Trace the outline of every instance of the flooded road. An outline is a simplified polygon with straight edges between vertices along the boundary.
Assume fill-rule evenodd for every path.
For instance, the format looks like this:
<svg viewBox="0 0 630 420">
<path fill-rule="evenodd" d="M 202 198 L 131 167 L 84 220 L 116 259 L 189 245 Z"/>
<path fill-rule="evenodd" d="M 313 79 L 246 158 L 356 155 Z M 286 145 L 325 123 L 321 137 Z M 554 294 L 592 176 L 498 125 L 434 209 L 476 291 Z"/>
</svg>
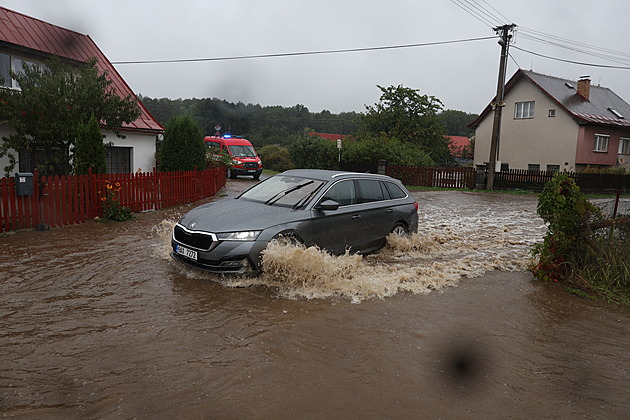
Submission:
<svg viewBox="0 0 630 420">
<path fill-rule="evenodd" d="M 275 270 L 258 279 L 221 278 L 183 267 L 168 257 L 168 228 L 192 205 L 139 215 L 137 220 L 123 223 L 89 223 L 42 232 L 19 232 L 0 239 L 0 413 L 6 418 L 192 418 L 196 419 L 447 418 L 580 418 L 601 419 L 630 418 L 630 309 L 582 299 L 567 294 L 558 285 L 535 282 L 527 271 L 529 246 L 540 239 L 545 229 L 535 213 L 536 197 L 453 192 L 415 192 L 420 208 L 420 233 L 410 241 L 390 244 L 383 252 L 363 259 L 351 256 L 333 258 L 315 250 L 277 249 L 267 255 L 269 265 L 293 262 L 294 270 Z M 253 181 L 230 181 L 225 193 L 231 197 Z"/>
</svg>

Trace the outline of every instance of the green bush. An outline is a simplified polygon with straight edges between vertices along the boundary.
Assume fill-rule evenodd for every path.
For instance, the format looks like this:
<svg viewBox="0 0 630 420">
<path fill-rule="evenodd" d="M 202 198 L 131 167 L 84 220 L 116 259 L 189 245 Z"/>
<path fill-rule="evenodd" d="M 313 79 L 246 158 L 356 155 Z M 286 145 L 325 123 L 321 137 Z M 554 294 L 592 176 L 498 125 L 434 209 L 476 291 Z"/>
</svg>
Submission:
<svg viewBox="0 0 630 420">
<path fill-rule="evenodd" d="M 587 200 L 573 180 L 565 174 L 556 174 L 552 180 L 546 184 L 540 196 L 537 210 L 539 215 L 547 223 L 548 229 L 542 243 L 534 246 L 532 253 L 538 260 L 537 265 L 530 268 L 533 273 L 540 280 L 563 281 L 593 291 L 615 302 L 630 304 L 630 245 L 626 232 L 627 226 L 619 230 L 616 235 L 608 228 L 604 231 L 590 229 L 589 224 L 602 220 L 601 211 Z"/>
<path fill-rule="evenodd" d="M 418 146 L 411 143 L 405 143 L 393 138 L 388 137 L 383 135 L 379 136 L 375 136 L 368 134 L 362 134 L 356 140 L 350 141 L 343 141 L 342 158 L 347 161 L 352 161 L 373 162 L 379 160 L 387 160 L 388 164 L 394 165 L 415 166 L 435 166 L 434 161 Z"/>
<path fill-rule="evenodd" d="M 205 168 L 206 164 L 206 151 L 201 130 L 198 125 L 190 115 L 181 115 L 173 118 L 168 122 L 165 128 L 164 139 L 161 145 L 159 153 L 159 167 L 160 171 L 188 171 L 196 169 L 201 170 Z"/>
<path fill-rule="evenodd" d="M 262 147 L 259 151 L 263 164 L 263 168 L 278 172 L 282 172 L 293 168 L 293 163 L 291 159 L 289 151 L 287 148 L 277 145 L 269 145 Z"/>
<path fill-rule="evenodd" d="M 290 146 L 289 150 L 292 160 L 296 168 L 313 169 L 326 169 L 333 170 L 338 169 L 339 152 L 337 148 L 336 143 L 329 140 L 317 137 L 303 137 L 295 140 Z"/>
</svg>

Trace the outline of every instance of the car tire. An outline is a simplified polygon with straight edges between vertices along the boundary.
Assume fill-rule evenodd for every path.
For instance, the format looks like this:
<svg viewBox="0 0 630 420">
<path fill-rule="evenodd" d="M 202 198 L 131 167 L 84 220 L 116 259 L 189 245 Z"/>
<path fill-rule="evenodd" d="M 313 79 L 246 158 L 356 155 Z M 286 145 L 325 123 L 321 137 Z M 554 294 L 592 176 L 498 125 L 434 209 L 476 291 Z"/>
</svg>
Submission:
<svg viewBox="0 0 630 420">
<path fill-rule="evenodd" d="M 258 173 L 254 175 L 253 174 L 253 179 L 255 180 L 259 180 L 260 178 L 260 174 Z"/>
<path fill-rule="evenodd" d="M 394 226 L 391 231 L 391 233 L 399 237 L 409 237 L 410 235 L 408 227 L 403 223 L 401 222 L 397 222 Z"/>
<path fill-rule="evenodd" d="M 237 177 L 233 170 L 230 168 L 228 168 L 227 171 L 227 177 L 229 177 L 231 179 L 236 179 Z"/>
</svg>

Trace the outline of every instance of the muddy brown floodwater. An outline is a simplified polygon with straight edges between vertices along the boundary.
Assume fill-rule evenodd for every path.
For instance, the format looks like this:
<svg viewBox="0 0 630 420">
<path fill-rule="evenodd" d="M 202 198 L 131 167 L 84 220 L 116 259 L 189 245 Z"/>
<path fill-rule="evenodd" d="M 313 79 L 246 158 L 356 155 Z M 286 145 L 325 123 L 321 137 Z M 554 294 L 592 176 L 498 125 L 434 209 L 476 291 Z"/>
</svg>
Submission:
<svg viewBox="0 0 630 420">
<path fill-rule="evenodd" d="M 392 243 L 379 254 L 364 258 L 348 256 L 333 258 L 313 249 L 271 249 L 266 257 L 271 272 L 257 279 L 217 277 L 181 266 L 168 257 L 168 233 L 175 220 L 193 205 L 139 215 L 135 221 L 120 223 L 89 223 L 42 232 L 20 232 L 0 238 L 0 413 L 6 418 L 279 419 L 410 419 L 415 418 L 630 419 L 630 310 L 599 301 L 582 300 L 563 291 L 558 285 L 536 282 L 526 270 L 529 246 L 540 240 L 545 228 L 535 212 L 536 197 L 454 192 L 419 192 L 420 232 L 412 240 Z M 254 181 L 229 181 L 226 200 Z"/>
</svg>

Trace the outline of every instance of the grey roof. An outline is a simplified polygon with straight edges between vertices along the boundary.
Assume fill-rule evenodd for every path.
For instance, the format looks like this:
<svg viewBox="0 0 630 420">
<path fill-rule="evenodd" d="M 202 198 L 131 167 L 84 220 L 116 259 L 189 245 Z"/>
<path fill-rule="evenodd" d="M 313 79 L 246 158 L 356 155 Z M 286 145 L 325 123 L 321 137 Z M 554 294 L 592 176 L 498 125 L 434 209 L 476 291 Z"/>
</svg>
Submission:
<svg viewBox="0 0 630 420">
<path fill-rule="evenodd" d="M 589 123 L 630 127 L 630 105 L 608 88 L 591 84 L 589 100 L 585 100 L 577 92 L 578 81 L 551 76 L 524 70 L 518 70 L 506 84 L 506 93 L 510 91 L 519 81 L 528 79 L 541 89 L 553 101 L 557 103 L 579 123 Z M 474 127 L 478 126 L 481 121 L 492 110 L 491 105 L 488 105 L 477 119 L 469 126 Z"/>
<path fill-rule="evenodd" d="M 554 100 L 576 117 L 584 120 L 588 122 L 608 124 L 626 126 L 630 126 L 630 105 L 608 88 L 603 87 L 591 84 L 590 91 L 589 100 L 587 101 L 577 94 L 577 81 L 549 76 L 529 71 L 523 70 L 524 75 L 528 77 Z M 618 118 L 622 116 L 625 118 Z"/>
</svg>

